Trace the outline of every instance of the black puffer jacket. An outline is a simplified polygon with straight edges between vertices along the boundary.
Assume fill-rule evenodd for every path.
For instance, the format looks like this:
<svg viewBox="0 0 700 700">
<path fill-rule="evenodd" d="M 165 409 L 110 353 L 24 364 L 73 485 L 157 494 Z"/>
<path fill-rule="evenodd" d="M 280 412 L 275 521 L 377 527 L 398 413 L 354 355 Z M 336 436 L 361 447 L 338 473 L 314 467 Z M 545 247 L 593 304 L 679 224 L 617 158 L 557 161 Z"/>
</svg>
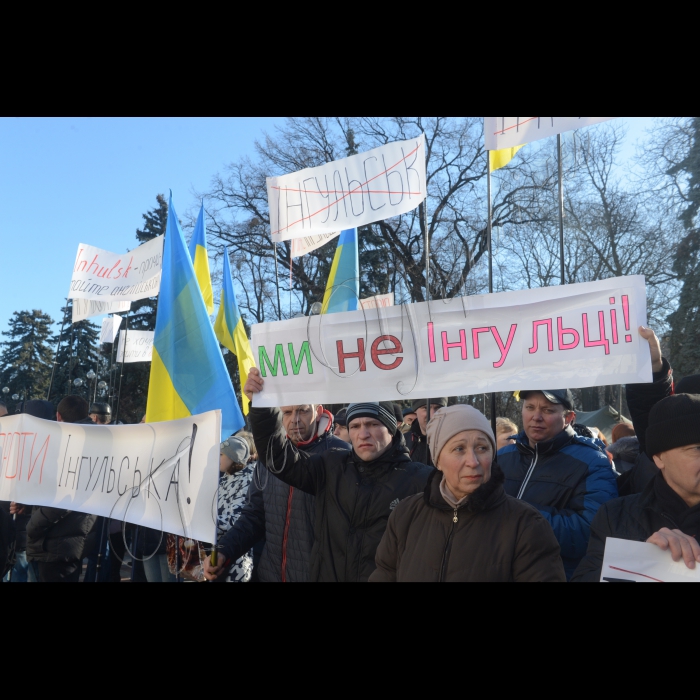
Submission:
<svg viewBox="0 0 700 700">
<path fill-rule="evenodd" d="M 406 441 L 410 457 L 412 461 L 421 463 L 430 466 L 434 466 L 431 458 L 426 436 L 421 431 L 418 419 L 415 419 L 411 425 L 411 429 L 407 435 Z"/>
<path fill-rule="evenodd" d="M 27 558 L 32 561 L 43 562 L 65 562 L 78 561 L 82 559 L 86 539 L 96 522 L 98 516 L 55 508 L 34 506 L 30 520 L 27 526 Z"/>
<path fill-rule="evenodd" d="M 377 460 L 365 463 L 350 450 L 332 449 L 317 456 L 297 450 L 287 438 L 283 429 L 281 414 L 278 409 L 252 408 L 249 415 L 258 453 L 268 468 L 279 473 L 278 477 L 286 483 L 315 496 L 314 543 L 311 558 L 310 581 L 366 581 L 374 569 L 376 549 L 383 535 L 391 510 L 404 498 L 422 491 L 432 469 L 424 465 L 410 462 L 401 432 L 397 433 L 389 450 Z"/>
<path fill-rule="evenodd" d="M 254 476 L 249 488 L 247 501 L 237 521 L 218 543 L 225 557 L 235 561 L 264 537 L 265 543 L 257 568 L 258 577 L 261 582 L 308 582 L 310 556 L 313 544 L 314 496 L 290 486 L 268 472 L 258 462 L 255 466 Z M 328 431 L 303 447 L 304 451 L 311 454 L 320 454 L 332 448 L 348 449 L 348 444 L 333 435 Z"/>
<path fill-rule="evenodd" d="M 448 505 L 439 490 L 443 474 L 434 469 L 424 491 L 401 502 L 391 514 L 386 531 L 377 550 L 375 570 L 370 577 L 370 582 L 564 582 L 566 578 L 559 552 L 559 546 L 550 526 L 534 507 L 505 494 L 503 487 L 504 476 L 498 465 L 493 463 L 491 480 L 481 486 L 458 508 Z"/>
<path fill-rule="evenodd" d="M 601 506 L 591 524 L 591 535 L 586 555 L 575 571 L 572 581 L 579 582 L 599 582 L 601 574 L 606 538 L 610 537 L 644 542 L 653 534 L 662 528 L 677 529 L 688 535 L 700 538 L 700 505 L 690 508 L 666 483 L 659 469 L 641 493 L 610 501 Z"/>
</svg>

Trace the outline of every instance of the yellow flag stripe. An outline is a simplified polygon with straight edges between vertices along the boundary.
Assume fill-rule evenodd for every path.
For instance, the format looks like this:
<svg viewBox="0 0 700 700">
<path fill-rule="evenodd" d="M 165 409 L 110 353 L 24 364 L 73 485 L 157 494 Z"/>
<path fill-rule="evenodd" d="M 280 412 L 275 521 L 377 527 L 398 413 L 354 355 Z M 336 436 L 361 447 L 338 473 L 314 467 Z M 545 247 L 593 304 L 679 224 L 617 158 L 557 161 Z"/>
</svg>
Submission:
<svg viewBox="0 0 700 700">
<path fill-rule="evenodd" d="M 158 401 L 148 401 L 146 415 L 146 422 L 158 422 L 178 419 L 190 416 L 191 414 L 175 389 L 169 374 L 160 357 L 154 343 L 153 347 L 149 387 L 149 397 L 153 389 L 153 395 L 158 395 Z"/>
<path fill-rule="evenodd" d="M 522 148 L 522 144 L 514 147 L 491 151 L 489 151 L 489 168 L 491 172 L 503 167 L 509 163 L 520 148 Z"/>
<path fill-rule="evenodd" d="M 197 244 L 195 256 L 193 263 L 196 277 L 206 305 L 207 313 L 211 315 L 214 309 L 213 296 L 213 291 L 210 274 L 209 261 L 206 248 Z"/>
</svg>

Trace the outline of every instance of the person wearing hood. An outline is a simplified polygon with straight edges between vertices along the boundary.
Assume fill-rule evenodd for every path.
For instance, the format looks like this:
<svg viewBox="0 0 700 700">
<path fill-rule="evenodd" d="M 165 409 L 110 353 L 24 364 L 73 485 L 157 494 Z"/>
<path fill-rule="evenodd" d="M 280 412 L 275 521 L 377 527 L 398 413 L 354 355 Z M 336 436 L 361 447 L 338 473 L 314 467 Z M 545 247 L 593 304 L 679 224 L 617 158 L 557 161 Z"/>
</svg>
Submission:
<svg viewBox="0 0 700 700">
<path fill-rule="evenodd" d="M 369 578 L 371 582 L 565 582 L 566 578 L 559 552 L 559 546 L 550 526 L 535 508 L 506 494 L 503 487 L 504 475 L 495 460 L 496 442 L 489 422 L 476 408 L 465 405 L 454 405 L 439 410 L 427 425 L 427 439 L 436 465 L 423 492 L 401 501 L 392 513 L 376 554 L 376 569 Z"/>
<path fill-rule="evenodd" d="M 700 395 L 683 393 L 664 398 L 655 404 L 649 413 L 644 441 L 646 454 L 658 471 L 642 492 L 613 500 L 602 505 L 591 524 L 591 536 L 586 555 L 571 580 L 577 582 L 600 582 L 607 537 L 652 543 L 664 550 L 670 550 L 673 561 L 682 562 L 689 569 L 695 569 L 700 562 L 700 545 L 697 540 L 700 529 Z M 625 575 L 615 572 L 611 578 L 624 579 Z"/>
<path fill-rule="evenodd" d="M 498 452 L 498 462 L 505 475 L 505 490 L 508 495 L 523 500 L 538 509 L 551 526 L 559 543 L 565 571 L 569 579 L 586 552 L 590 533 L 590 525 L 600 505 L 618 496 L 615 475 L 607 456 L 592 439 L 578 435 L 572 427 L 576 417 L 573 396 L 567 388 L 554 390 L 521 391 L 523 432 L 515 436 L 515 444 L 506 446 Z"/>
<path fill-rule="evenodd" d="M 252 407 L 249 416 L 259 456 L 268 470 L 289 485 L 314 496 L 314 541 L 311 557 L 310 581 L 323 582 L 367 581 L 375 566 L 376 549 L 383 535 L 391 511 L 406 497 L 422 492 L 432 468 L 410 461 L 402 434 L 397 429 L 393 408 L 390 402 L 351 403 L 347 408 L 346 416 L 352 449 L 333 448 L 313 455 L 301 450 L 285 435 L 282 413 L 277 409 Z M 258 369 L 252 368 L 244 388 L 246 395 L 252 400 L 253 394 L 263 390 L 263 381 Z"/>
<path fill-rule="evenodd" d="M 212 567 L 210 555 L 204 562 L 204 575 L 209 580 L 217 580 L 223 571 L 222 561 L 235 561 L 248 552 L 257 543 L 264 538 L 265 542 L 256 571 L 257 580 L 261 582 L 304 582 L 308 581 L 309 565 L 313 543 L 314 499 L 312 495 L 267 472 L 258 462 L 255 466 L 246 504 L 234 524 L 217 544 L 217 567 Z M 332 434 L 333 416 L 321 405 L 303 404 L 275 409 L 280 416 L 282 431 L 293 446 L 307 454 L 319 454 L 331 449 L 347 450 L 349 445 Z M 259 460 L 265 455 L 258 448 Z"/>
<path fill-rule="evenodd" d="M 428 416 L 427 405 L 428 399 L 422 399 L 414 401 L 411 410 L 416 414 L 416 418 L 411 425 L 411 427 L 407 434 L 406 440 L 410 456 L 413 461 L 422 463 L 434 467 L 427 441 L 427 424 L 437 410 L 447 406 L 448 400 L 446 397 L 430 399 L 430 417 Z"/>
</svg>

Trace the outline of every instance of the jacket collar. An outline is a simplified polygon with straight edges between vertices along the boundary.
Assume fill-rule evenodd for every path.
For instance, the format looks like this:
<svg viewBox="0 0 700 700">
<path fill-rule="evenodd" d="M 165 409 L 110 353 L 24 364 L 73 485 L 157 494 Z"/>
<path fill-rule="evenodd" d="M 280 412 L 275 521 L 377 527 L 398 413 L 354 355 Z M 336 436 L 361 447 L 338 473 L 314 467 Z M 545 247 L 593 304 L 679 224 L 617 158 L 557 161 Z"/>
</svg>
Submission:
<svg viewBox="0 0 700 700">
<path fill-rule="evenodd" d="M 569 424 L 568 426 L 552 439 L 550 440 L 537 443 L 537 453 L 542 456 L 559 451 L 576 439 L 577 434 Z M 524 431 L 515 437 L 517 449 L 522 454 L 526 454 L 530 455 L 535 453 L 535 449 L 529 446 L 529 439 Z"/>
<path fill-rule="evenodd" d="M 477 513 L 493 508 L 506 498 L 503 484 L 505 479 L 504 474 L 499 465 L 494 461 L 491 467 L 491 478 L 470 495 L 463 504 L 459 506 L 457 510 L 465 510 L 471 513 Z M 445 501 L 440 492 L 440 484 L 443 474 L 435 468 L 430 475 L 424 491 L 424 501 L 428 506 L 445 511 L 451 511 L 455 509 Z"/>
</svg>

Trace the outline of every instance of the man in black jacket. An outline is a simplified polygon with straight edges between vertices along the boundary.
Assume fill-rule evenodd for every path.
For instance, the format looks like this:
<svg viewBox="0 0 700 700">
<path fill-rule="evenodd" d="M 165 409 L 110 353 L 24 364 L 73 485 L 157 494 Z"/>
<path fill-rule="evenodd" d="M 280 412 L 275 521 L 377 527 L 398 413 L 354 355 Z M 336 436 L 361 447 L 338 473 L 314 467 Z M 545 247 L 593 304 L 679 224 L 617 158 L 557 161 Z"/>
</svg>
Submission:
<svg viewBox="0 0 700 700">
<path fill-rule="evenodd" d="M 422 463 L 430 466 L 434 466 L 430 453 L 427 440 L 427 424 L 437 410 L 443 407 L 446 407 L 448 402 L 447 398 L 443 397 L 442 398 L 430 399 L 430 417 L 428 417 L 427 404 L 429 399 L 421 399 L 414 401 L 411 409 L 417 416 L 411 425 L 411 428 L 407 435 L 406 440 L 410 456 L 413 461 Z"/>
<path fill-rule="evenodd" d="M 263 538 L 265 542 L 255 573 L 259 582 L 304 582 L 308 581 L 309 563 L 313 542 L 314 499 L 312 495 L 296 489 L 268 472 L 257 462 L 249 489 L 247 502 L 233 526 L 217 544 L 223 564 L 226 560 L 235 561 Z M 299 449 L 311 454 L 320 454 L 332 448 L 347 450 L 350 445 L 331 433 L 333 422 L 332 415 L 320 405 L 303 404 L 303 405 L 281 407 L 283 428 L 289 440 Z M 208 557 L 204 568 L 205 576 L 213 581 L 223 566 L 212 567 Z"/>
<path fill-rule="evenodd" d="M 77 582 L 81 573 L 83 554 L 86 540 L 97 519 L 95 515 L 55 508 L 35 506 L 27 526 L 27 560 L 38 562 L 39 582 Z M 60 422 L 93 424 L 88 415 L 89 404 L 81 396 L 69 395 L 58 404 L 56 418 Z"/>
<path fill-rule="evenodd" d="M 353 450 L 331 449 L 320 454 L 309 454 L 297 449 L 285 434 L 279 409 L 252 408 L 249 415 L 259 456 L 269 471 L 288 484 L 315 496 L 314 542 L 311 558 L 310 581 L 367 581 L 375 566 L 376 549 L 383 535 L 392 509 L 404 498 L 422 491 L 432 470 L 427 466 L 410 461 L 402 435 L 397 429 L 393 409 L 390 403 L 367 403 L 349 405 L 346 416 Z M 258 370 L 252 367 L 244 391 L 249 398 L 263 389 L 263 381 Z"/>
<path fill-rule="evenodd" d="M 700 395 L 679 394 L 664 399 L 655 405 L 650 412 L 645 438 L 646 452 L 657 468 L 657 473 L 641 493 L 610 501 L 601 506 L 591 524 L 591 535 L 586 556 L 579 565 L 572 580 L 595 582 L 600 580 L 607 537 L 654 543 L 664 550 L 669 549 L 675 562 L 683 559 L 688 568 L 694 569 L 700 558 L 700 546 L 696 539 L 700 532 Z"/>
</svg>

